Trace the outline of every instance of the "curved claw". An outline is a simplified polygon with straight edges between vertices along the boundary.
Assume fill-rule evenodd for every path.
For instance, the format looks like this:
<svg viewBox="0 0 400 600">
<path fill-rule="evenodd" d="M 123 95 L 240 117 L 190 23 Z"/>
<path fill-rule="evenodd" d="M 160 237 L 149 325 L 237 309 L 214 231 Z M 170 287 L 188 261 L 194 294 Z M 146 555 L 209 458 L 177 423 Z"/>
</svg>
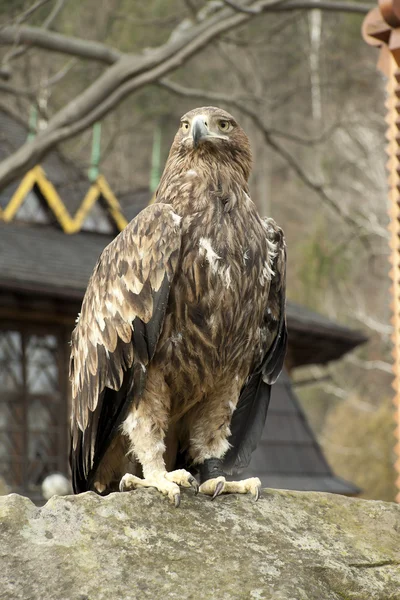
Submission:
<svg viewBox="0 0 400 600">
<path fill-rule="evenodd" d="M 195 495 L 197 495 L 199 491 L 199 485 L 195 477 L 191 476 L 188 480 L 189 483 L 194 490 Z"/>
<path fill-rule="evenodd" d="M 261 496 L 261 486 L 257 486 L 255 490 L 255 495 L 254 493 L 255 501 L 256 502 L 257 502 Z"/>
<path fill-rule="evenodd" d="M 174 495 L 174 502 L 175 508 L 178 508 L 180 505 L 181 497 L 179 493 L 178 493 Z"/>
<path fill-rule="evenodd" d="M 214 500 L 217 496 L 221 494 L 224 487 L 225 483 L 224 481 L 219 481 L 216 486 L 215 489 L 214 493 L 211 499 L 212 500 Z"/>
<path fill-rule="evenodd" d="M 127 485 L 127 479 L 131 479 L 132 477 L 131 475 L 127 473 L 121 479 L 119 483 L 119 491 L 121 492 L 125 492 L 131 490 L 129 489 L 134 489 L 134 488 L 133 484 L 131 487 Z"/>
</svg>

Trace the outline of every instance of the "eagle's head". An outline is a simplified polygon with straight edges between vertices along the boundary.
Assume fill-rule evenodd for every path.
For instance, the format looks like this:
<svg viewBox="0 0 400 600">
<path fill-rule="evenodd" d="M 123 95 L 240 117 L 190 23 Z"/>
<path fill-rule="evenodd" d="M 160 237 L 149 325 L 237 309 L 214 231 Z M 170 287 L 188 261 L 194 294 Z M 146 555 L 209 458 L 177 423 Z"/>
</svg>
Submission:
<svg viewBox="0 0 400 600">
<path fill-rule="evenodd" d="M 246 134 L 231 114 L 217 107 L 200 107 L 187 112 L 181 119 L 180 126 L 174 140 L 171 150 L 171 154 L 176 153 L 188 163 L 192 161 L 198 163 L 204 161 L 218 169 L 219 165 L 229 163 L 234 170 L 239 170 L 247 181 L 250 174 L 252 161 L 250 143 Z"/>
</svg>

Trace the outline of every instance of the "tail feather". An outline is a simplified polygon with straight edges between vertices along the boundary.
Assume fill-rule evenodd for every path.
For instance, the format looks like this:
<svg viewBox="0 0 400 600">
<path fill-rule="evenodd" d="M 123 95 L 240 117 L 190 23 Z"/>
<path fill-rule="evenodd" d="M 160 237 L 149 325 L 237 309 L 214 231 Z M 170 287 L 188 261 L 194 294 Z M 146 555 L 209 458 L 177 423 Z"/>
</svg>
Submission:
<svg viewBox="0 0 400 600">
<path fill-rule="evenodd" d="M 242 391 L 237 407 L 233 415 L 231 423 L 231 435 L 228 440 L 231 446 L 224 458 L 223 465 L 225 470 L 229 471 L 247 467 L 250 462 L 252 453 L 256 448 L 261 438 L 265 423 L 270 399 L 271 389 L 271 385 L 266 383 L 262 379 L 262 374 L 260 373 L 254 375 Z"/>
</svg>

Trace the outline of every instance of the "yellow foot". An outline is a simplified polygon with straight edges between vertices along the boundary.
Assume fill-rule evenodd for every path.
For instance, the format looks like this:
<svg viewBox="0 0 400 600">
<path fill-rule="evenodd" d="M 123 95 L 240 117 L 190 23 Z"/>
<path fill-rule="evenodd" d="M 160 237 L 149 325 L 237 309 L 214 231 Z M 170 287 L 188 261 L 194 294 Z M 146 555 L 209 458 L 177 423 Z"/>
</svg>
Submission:
<svg viewBox="0 0 400 600">
<path fill-rule="evenodd" d="M 240 481 L 226 481 L 225 477 L 219 476 L 220 477 L 210 479 L 201 484 L 199 491 L 204 494 L 211 495 L 213 500 L 219 495 L 225 493 L 237 493 L 244 494 L 250 492 L 254 497 L 256 502 L 258 500 L 261 494 L 261 482 L 259 478 L 250 478 Z"/>
<path fill-rule="evenodd" d="M 150 473 L 144 480 L 138 477 L 128 473 L 123 476 L 119 485 L 120 492 L 132 490 L 142 487 L 153 487 L 163 494 L 168 496 L 171 502 L 177 507 L 180 505 L 180 486 L 185 487 L 193 487 L 197 495 L 199 487 L 195 478 L 187 471 L 182 469 L 169 472 L 165 471 L 161 471 Z"/>
</svg>

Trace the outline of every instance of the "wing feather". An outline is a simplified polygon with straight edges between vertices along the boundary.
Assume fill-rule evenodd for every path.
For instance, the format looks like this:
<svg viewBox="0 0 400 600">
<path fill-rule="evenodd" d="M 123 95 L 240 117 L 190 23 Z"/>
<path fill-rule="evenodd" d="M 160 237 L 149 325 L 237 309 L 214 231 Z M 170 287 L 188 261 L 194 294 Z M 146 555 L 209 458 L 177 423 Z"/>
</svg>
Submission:
<svg viewBox="0 0 400 600">
<path fill-rule="evenodd" d="M 286 292 L 286 246 L 282 230 L 275 223 L 272 219 L 265 219 L 264 223 L 267 234 L 267 238 L 270 256 L 272 255 L 271 266 L 271 282 L 262 331 L 265 342 L 265 352 L 260 362 L 249 376 L 241 392 L 238 404 L 232 418 L 231 425 L 230 448 L 224 458 L 223 467 L 228 471 L 244 468 L 249 464 L 252 453 L 259 443 L 265 423 L 270 399 L 271 387 L 281 372 L 285 357 L 287 341 L 286 316 L 285 312 Z"/>
<path fill-rule="evenodd" d="M 126 413 L 127 406 L 133 401 L 138 402 L 144 389 L 146 369 L 154 354 L 164 320 L 170 288 L 178 264 L 181 241 L 180 220 L 169 204 L 154 204 L 143 210 L 104 250 L 89 281 L 80 316 L 72 336 L 70 367 L 70 378 L 72 385 L 72 407 L 71 430 L 72 434 L 71 463 L 75 491 L 83 491 L 88 488 L 97 467 Z"/>
</svg>

